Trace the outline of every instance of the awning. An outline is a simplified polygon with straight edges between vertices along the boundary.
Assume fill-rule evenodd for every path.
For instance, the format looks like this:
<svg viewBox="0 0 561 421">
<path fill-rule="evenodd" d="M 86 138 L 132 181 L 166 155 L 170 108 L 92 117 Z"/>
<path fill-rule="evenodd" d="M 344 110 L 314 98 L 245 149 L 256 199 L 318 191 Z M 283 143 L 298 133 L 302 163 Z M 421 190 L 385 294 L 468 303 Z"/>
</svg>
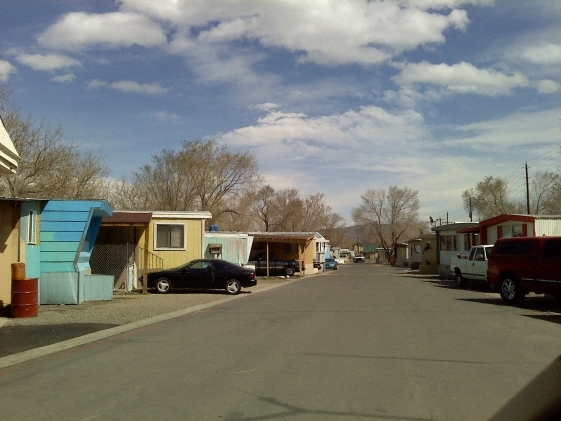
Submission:
<svg viewBox="0 0 561 421">
<path fill-rule="evenodd" d="M 20 158 L 7 131 L 1 118 L 0 119 L 0 173 L 7 174 L 12 174 L 16 173 L 16 172 Z"/>
</svg>

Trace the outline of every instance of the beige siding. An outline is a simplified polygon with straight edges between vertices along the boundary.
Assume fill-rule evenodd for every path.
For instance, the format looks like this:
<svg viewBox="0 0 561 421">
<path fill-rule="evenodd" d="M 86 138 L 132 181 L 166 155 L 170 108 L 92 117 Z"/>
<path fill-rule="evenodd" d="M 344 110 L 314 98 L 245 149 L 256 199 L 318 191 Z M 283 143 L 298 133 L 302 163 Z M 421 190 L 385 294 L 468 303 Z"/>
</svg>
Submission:
<svg viewBox="0 0 561 421">
<path fill-rule="evenodd" d="M 166 268 L 176 267 L 189 261 L 203 257 L 203 247 L 204 219 L 161 219 L 153 218 L 149 227 L 149 251 L 155 255 L 163 259 L 163 267 Z M 156 233 L 155 228 L 157 224 L 179 224 L 185 227 L 185 248 L 174 250 L 156 250 Z M 139 244 L 144 244 L 144 233 L 140 239 Z"/>
<path fill-rule="evenodd" d="M 19 208 L 13 208 L 13 202 L 0 202 L 0 291 L 0 308 L 11 303 L 11 264 L 18 262 L 18 237 L 16 221 L 14 219 L 14 212 L 19 213 Z"/>
</svg>

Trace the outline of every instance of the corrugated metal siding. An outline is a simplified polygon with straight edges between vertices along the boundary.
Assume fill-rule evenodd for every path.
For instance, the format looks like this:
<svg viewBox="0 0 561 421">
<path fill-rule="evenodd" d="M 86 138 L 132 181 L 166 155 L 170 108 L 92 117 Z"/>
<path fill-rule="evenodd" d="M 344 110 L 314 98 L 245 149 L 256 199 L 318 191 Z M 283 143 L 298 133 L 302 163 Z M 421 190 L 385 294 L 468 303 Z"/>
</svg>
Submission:
<svg viewBox="0 0 561 421">
<path fill-rule="evenodd" d="M 222 244 L 222 252 L 219 258 L 238 264 L 247 264 L 253 241 L 253 237 L 249 236 L 243 236 L 232 234 L 219 235 L 219 233 L 213 234 L 205 234 L 204 251 L 204 258 L 215 258 L 214 254 L 209 252 L 209 244 Z"/>
<path fill-rule="evenodd" d="M 536 232 L 536 236 L 561 236 L 561 220 L 553 219 L 537 219 L 535 222 Z"/>
</svg>

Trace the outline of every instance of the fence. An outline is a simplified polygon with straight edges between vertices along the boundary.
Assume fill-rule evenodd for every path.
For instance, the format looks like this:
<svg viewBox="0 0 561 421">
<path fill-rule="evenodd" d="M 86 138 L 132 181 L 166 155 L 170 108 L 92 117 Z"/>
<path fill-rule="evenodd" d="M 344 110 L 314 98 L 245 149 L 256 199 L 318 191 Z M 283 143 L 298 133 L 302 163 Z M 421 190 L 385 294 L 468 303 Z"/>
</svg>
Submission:
<svg viewBox="0 0 561 421">
<path fill-rule="evenodd" d="M 148 257 L 147 266 L 145 269 L 145 249 L 132 243 L 125 243 L 123 244 L 96 244 L 90 259 L 90 264 L 93 274 L 110 275 L 114 277 L 114 289 L 129 291 L 134 288 L 138 288 L 137 281 L 147 270 L 159 269 L 163 268 L 163 259 L 150 252 L 146 252 Z"/>
</svg>

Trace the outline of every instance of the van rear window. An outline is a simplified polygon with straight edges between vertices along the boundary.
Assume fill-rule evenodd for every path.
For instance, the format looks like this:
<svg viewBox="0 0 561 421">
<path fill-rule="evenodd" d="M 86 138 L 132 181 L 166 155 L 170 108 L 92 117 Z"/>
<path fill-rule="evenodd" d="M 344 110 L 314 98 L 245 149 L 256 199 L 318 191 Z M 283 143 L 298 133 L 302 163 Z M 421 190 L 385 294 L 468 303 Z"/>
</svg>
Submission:
<svg viewBox="0 0 561 421">
<path fill-rule="evenodd" d="M 511 242 L 506 242 L 495 244 L 494 249 L 494 254 L 499 255 L 526 255 L 531 253 L 533 248 L 534 242 L 532 241 L 509 241 Z"/>
</svg>

